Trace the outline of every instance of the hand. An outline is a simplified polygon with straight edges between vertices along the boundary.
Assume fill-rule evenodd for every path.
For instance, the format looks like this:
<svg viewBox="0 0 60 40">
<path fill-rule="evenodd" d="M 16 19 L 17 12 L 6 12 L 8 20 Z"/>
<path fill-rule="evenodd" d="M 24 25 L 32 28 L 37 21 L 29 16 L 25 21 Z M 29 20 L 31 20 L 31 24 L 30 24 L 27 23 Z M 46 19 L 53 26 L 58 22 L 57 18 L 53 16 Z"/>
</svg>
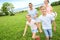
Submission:
<svg viewBox="0 0 60 40">
<path fill-rule="evenodd" d="M 25 34 L 22 35 L 25 36 Z"/>
<path fill-rule="evenodd" d="M 40 33 L 42 33 L 42 30 L 40 30 Z"/>
<path fill-rule="evenodd" d="M 37 18 L 37 16 L 34 16 L 34 18 Z"/>
</svg>

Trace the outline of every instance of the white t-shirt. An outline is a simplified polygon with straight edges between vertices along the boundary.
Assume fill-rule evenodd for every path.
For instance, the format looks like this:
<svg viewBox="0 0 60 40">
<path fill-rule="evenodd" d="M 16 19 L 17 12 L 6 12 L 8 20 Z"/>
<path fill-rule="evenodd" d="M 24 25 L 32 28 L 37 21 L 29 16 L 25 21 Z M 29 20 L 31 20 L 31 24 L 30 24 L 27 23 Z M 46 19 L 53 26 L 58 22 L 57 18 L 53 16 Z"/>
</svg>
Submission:
<svg viewBox="0 0 60 40">
<path fill-rule="evenodd" d="M 41 15 L 38 19 L 39 20 L 37 21 L 42 23 L 42 28 L 45 29 L 52 29 L 51 21 L 55 19 L 54 18 L 52 15 L 48 14 L 45 16 Z"/>
<path fill-rule="evenodd" d="M 27 20 L 26 24 L 30 26 L 31 30 L 36 30 L 37 28 L 36 23 L 35 25 L 36 21 L 35 20 L 31 20 L 31 22 L 28 22 Z"/>
<path fill-rule="evenodd" d="M 31 15 L 32 18 L 34 18 L 34 17 L 37 13 L 37 11 L 34 7 L 33 10 L 28 9 L 28 14 Z"/>
</svg>

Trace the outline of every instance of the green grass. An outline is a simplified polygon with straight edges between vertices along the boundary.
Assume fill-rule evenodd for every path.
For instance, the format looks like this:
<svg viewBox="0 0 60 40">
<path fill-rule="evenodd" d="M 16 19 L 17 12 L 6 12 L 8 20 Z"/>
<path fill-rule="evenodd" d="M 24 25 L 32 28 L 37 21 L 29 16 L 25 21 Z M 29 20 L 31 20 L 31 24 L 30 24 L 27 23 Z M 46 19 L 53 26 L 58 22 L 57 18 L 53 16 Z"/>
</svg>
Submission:
<svg viewBox="0 0 60 40">
<path fill-rule="evenodd" d="M 31 36 L 32 34 L 30 30 L 30 29 L 29 27 L 26 34 L 27 35 L 23 37 L 23 35 L 22 37 L 25 25 L 26 20 L 25 15 L 28 13 L 26 12 L 22 12 L 24 13 L 17 14 L 14 16 L 6 16 L 0 17 L 0 40 L 32 40 Z M 58 14 L 57 18 L 56 19 L 57 27 L 57 31 L 55 33 L 53 30 L 53 40 L 60 40 L 60 5 L 58 6 L 54 6 L 53 8 Z M 38 34 L 41 38 L 41 40 L 45 40 L 45 36 L 44 33 L 38 33 Z M 40 14 L 42 13 L 39 13 L 39 10 L 38 13 Z"/>
</svg>

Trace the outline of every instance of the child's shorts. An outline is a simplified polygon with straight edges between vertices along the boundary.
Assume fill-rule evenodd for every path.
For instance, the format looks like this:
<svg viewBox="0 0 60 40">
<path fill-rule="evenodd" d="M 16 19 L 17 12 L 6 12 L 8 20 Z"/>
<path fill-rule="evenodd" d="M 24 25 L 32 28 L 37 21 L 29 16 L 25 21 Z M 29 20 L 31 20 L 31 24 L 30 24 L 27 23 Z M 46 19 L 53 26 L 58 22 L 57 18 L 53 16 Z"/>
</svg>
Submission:
<svg viewBox="0 0 60 40">
<path fill-rule="evenodd" d="M 39 19 L 37 18 L 31 18 L 36 21 Z"/>
<path fill-rule="evenodd" d="M 44 29 L 45 36 L 48 37 L 52 37 L 52 29 Z"/>
<path fill-rule="evenodd" d="M 31 31 L 33 32 L 31 33 L 37 33 L 39 31 L 36 29 Z"/>
</svg>

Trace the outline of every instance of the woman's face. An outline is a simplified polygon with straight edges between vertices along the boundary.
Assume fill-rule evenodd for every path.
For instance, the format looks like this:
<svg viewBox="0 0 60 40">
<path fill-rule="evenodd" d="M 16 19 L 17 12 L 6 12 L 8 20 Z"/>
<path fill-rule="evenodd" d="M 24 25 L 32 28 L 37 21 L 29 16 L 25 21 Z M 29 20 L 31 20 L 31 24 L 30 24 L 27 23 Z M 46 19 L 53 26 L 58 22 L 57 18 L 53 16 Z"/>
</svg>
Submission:
<svg viewBox="0 0 60 40">
<path fill-rule="evenodd" d="M 50 3 L 48 1 L 50 0 L 45 0 L 44 3 L 46 4 Z"/>
</svg>

